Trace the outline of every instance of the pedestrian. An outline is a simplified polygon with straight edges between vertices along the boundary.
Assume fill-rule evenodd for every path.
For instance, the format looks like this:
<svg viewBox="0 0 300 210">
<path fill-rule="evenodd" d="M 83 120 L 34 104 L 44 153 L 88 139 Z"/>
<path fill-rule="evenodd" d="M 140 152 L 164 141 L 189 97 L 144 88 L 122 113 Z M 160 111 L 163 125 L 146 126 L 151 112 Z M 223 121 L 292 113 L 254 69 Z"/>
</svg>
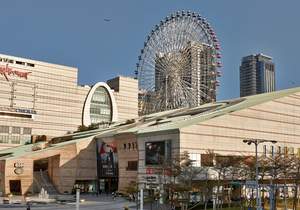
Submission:
<svg viewBox="0 0 300 210">
<path fill-rule="evenodd" d="M 31 210 L 30 205 L 29 201 L 28 203 L 27 201 L 27 206 L 26 210 Z"/>
<path fill-rule="evenodd" d="M 115 200 L 116 194 L 115 196 L 115 192 L 112 192 L 112 199 Z"/>
</svg>

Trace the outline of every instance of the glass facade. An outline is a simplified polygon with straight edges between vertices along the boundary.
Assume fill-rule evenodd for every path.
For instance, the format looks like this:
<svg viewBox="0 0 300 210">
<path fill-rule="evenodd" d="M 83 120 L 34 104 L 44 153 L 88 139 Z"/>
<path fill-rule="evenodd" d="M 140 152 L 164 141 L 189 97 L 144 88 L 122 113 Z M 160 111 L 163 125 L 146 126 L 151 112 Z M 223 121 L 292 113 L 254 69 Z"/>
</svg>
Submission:
<svg viewBox="0 0 300 210">
<path fill-rule="evenodd" d="M 240 68 L 240 95 L 241 97 L 270 92 L 275 91 L 275 66 L 273 62 L 271 57 L 261 54 L 251 55 L 242 58 L 242 62 Z"/>
<path fill-rule="evenodd" d="M 112 103 L 109 94 L 105 88 L 101 86 L 97 87 L 92 97 L 90 108 L 90 111 L 91 123 L 94 124 L 105 122 L 111 122 L 112 118 Z"/>
</svg>

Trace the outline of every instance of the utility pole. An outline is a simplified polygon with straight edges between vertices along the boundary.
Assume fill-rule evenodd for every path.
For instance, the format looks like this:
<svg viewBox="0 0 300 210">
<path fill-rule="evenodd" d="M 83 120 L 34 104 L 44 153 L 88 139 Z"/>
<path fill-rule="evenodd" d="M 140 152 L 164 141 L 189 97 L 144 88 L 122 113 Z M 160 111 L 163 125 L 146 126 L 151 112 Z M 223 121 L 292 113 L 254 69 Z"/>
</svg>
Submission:
<svg viewBox="0 0 300 210">
<path fill-rule="evenodd" d="M 255 141 L 255 155 L 256 165 L 255 163 L 256 167 L 256 177 L 255 175 L 256 183 L 256 202 L 257 210 L 262 210 L 261 202 L 260 197 L 260 191 L 258 179 L 258 150 L 257 152 L 258 147 L 258 143 L 259 142 Z"/>
<path fill-rule="evenodd" d="M 271 172 L 272 171 L 270 183 L 270 210 L 274 210 L 275 209 L 274 206 L 274 187 L 273 183 L 274 175 L 274 166 L 273 162 L 275 161 L 274 146 L 271 146 L 271 152 L 272 164 L 272 168 Z"/>
<path fill-rule="evenodd" d="M 269 142 L 274 144 L 278 142 L 273 140 L 255 139 L 246 139 L 242 141 L 247 144 L 249 145 L 254 144 L 255 146 L 255 160 L 256 164 L 255 165 L 256 175 L 255 179 L 256 185 L 255 183 L 256 189 L 256 204 L 257 210 L 262 210 L 262 208 L 260 196 L 260 191 L 258 179 L 258 146 L 260 143 Z"/>
<path fill-rule="evenodd" d="M 143 210 L 143 188 L 141 188 L 140 191 L 140 210 Z"/>
<path fill-rule="evenodd" d="M 80 196 L 80 189 L 78 189 L 80 188 L 76 189 L 76 210 L 79 210 L 79 206 Z"/>
</svg>

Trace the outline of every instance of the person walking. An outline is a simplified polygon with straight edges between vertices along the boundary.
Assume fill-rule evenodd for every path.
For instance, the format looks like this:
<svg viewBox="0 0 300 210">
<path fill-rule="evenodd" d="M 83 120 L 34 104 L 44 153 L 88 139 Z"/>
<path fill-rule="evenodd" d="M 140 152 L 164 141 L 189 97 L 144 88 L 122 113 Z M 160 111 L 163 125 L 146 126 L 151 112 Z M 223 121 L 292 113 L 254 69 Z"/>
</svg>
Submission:
<svg viewBox="0 0 300 210">
<path fill-rule="evenodd" d="M 31 210 L 30 204 L 31 203 L 27 202 L 27 206 L 26 210 Z"/>
</svg>

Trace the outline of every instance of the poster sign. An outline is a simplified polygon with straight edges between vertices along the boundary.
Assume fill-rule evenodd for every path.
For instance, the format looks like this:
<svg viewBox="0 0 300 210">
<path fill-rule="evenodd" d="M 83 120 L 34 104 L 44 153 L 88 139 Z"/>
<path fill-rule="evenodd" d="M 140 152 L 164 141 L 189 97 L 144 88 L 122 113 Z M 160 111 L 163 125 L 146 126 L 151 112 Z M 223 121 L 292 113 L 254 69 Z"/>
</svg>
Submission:
<svg viewBox="0 0 300 210">
<path fill-rule="evenodd" d="M 163 161 L 165 156 L 165 143 L 164 141 L 160 141 L 158 142 L 146 142 L 145 148 L 146 152 L 146 165 L 157 165 L 162 164 Z"/>
<path fill-rule="evenodd" d="M 8 76 L 9 77 L 11 75 L 17 76 L 18 77 L 27 79 L 28 75 L 32 72 L 23 72 L 15 70 L 7 66 L 9 65 L 7 64 L 4 66 L 0 66 L 0 75 L 3 75 L 8 82 L 9 80 Z"/>
<path fill-rule="evenodd" d="M 24 170 L 23 167 L 24 169 L 24 163 L 16 162 L 14 164 L 14 169 L 15 167 L 14 172 L 15 174 L 19 175 L 23 174 Z"/>
<path fill-rule="evenodd" d="M 167 141 L 163 141 L 147 142 L 145 144 L 145 156 L 146 161 L 145 164 L 148 165 L 161 165 L 164 161 L 169 160 L 170 160 L 171 156 L 171 141 L 169 140 L 165 140 Z"/>
<path fill-rule="evenodd" d="M 98 170 L 100 177 L 114 177 L 118 176 L 118 165 L 117 150 L 116 146 L 112 144 L 108 144 L 104 142 L 100 142 L 100 143 L 98 146 Z"/>
</svg>

